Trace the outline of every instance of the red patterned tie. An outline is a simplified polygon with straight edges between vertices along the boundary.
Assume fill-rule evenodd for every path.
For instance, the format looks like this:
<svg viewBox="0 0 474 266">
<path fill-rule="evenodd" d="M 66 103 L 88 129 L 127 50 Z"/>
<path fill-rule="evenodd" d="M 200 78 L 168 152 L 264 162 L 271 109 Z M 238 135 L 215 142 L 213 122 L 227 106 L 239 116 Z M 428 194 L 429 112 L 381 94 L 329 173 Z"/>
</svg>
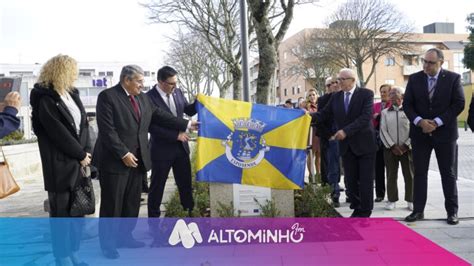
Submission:
<svg viewBox="0 0 474 266">
<path fill-rule="evenodd" d="M 130 95 L 130 100 L 135 113 L 137 119 L 140 120 L 140 116 L 139 107 L 136 101 L 134 96 L 132 95 Z"/>
</svg>

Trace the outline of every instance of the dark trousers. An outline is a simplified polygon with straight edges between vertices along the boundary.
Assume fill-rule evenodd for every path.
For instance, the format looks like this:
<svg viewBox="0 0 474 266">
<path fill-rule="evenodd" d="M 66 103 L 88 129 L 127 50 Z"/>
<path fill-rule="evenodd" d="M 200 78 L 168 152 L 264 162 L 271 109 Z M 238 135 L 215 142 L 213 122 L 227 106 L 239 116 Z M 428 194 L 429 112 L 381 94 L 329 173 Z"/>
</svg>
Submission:
<svg viewBox="0 0 474 266">
<path fill-rule="evenodd" d="M 100 174 L 101 197 L 100 218 L 109 217 L 138 217 L 140 205 L 140 198 L 142 190 L 142 184 L 143 176 L 147 174 L 142 163 L 136 168 L 130 168 L 128 172 L 123 174 L 111 173 L 101 169 Z M 100 219 L 99 226 L 99 236 L 102 249 L 115 249 L 118 241 L 126 241 L 132 237 L 132 232 L 136 224 L 136 220 L 131 220 L 121 223 L 119 219 L 114 220 Z"/>
<path fill-rule="evenodd" d="M 351 203 L 350 208 L 362 212 L 370 214 L 373 208 L 373 193 L 375 161 L 375 153 L 371 153 L 362 155 L 357 155 L 349 148 L 343 156 L 344 171 L 345 177 L 347 180 L 348 190 L 347 190 Z"/>
<path fill-rule="evenodd" d="M 431 138 L 426 137 L 421 139 L 412 139 L 413 159 L 415 171 L 414 178 L 414 212 L 423 212 L 427 201 L 427 182 L 430 156 L 434 148 L 441 177 L 443 192 L 445 200 L 445 208 L 448 215 L 457 214 L 458 208 L 458 195 L 457 191 L 455 166 L 456 160 L 456 141 L 445 143 L 434 143 Z"/>
<path fill-rule="evenodd" d="M 329 142 L 327 138 L 321 137 L 320 138 L 320 164 L 321 182 L 322 184 L 329 183 L 328 180 L 328 166 L 329 168 L 327 156 Z"/>
<path fill-rule="evenodd" d="M 65 258 L 70 256 L 75 252 L 79 250 L 80 242 L 83 226 L 83 221 L 80 219 L 75 219 L 71 218 L 67 219 L 56 219 L 60 217 L 63 218 L 71 217 L 69 213 L 70 211 L 70 206 L 71 194 L 68 190 L 64 192 L 48 192 L 48 199 L 50 206 L 50 216 L 54 219 L 50 219 L 50 223 L 52 246 L 53 254 L 55 258 Z"/>
<path fill-rule="evenodd" d="M 340 181 L 340 162 L 339 145 L 338 141 L 334 140 L 330 140 L 328 143 L 328 147 L 326 155 L 327 156 L 328 170 L 327 178 L 330 185 L 332 189 L 331 194 L 332 199 L 338 201 L 340 194 L 339 179 Z"/>
<path fill-rule="evenodd" d="M 194 208 L 194 204 L 192 190 L 191 168 L 189 156 L 184 149 L 179 149 L 177 157 L 172 160 L 160 161 L 152 161 L 152 171 L 150 188 L 148 196 L 148 217 L 160 217 L 160 208 L 167 179 L 171 168 L 172 168 L 176 184 L 179 192 L 181 204 L 185 210 L 191 210 Z"/>
<path fill-rule="evenodd" d="M 383 198 L 385 197 L 385 173 L 384 152 L 384 148 L 380 146 L 376 154 L 375 167 L 375 191 L 376 197 Z"/>
<path fill-rule="evenodd" d="M 412 151 L 408 150 L 407 152 L 400 156 L 394 155 L 390 149 L 384 148 L 384 158 L 387 169 L 387 194 L 389 202 L 395 202 L 399 200 L 398 191 L 398 172 L 399 164 L 401 164 L 402 172 L 404 178 L 405 188 L 405 194 L 404 199 L 408 202 L 413 202 L 413 181 L 414 169 L 412 157 Z"/>
</svg>

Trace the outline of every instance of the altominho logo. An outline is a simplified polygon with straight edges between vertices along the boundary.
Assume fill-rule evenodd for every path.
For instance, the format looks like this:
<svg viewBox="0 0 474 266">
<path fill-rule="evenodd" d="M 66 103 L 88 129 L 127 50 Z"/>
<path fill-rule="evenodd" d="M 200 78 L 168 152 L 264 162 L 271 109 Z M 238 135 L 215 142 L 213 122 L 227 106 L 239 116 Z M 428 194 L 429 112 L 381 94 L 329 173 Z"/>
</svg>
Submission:
<svg viewBox="0 0 474 266">
<path fill-rule="evenodd" d="M 203 240 L 199 229 L 196 223 L 192 222 L 187 225 L 183 219 L 179 219 L 176 223 L 169 238 L 168 243 L 173 246 L 181 242 L 184 248 L 189 249 L 193 247 L 196 242 L 201 244 Z"/>
</svg>

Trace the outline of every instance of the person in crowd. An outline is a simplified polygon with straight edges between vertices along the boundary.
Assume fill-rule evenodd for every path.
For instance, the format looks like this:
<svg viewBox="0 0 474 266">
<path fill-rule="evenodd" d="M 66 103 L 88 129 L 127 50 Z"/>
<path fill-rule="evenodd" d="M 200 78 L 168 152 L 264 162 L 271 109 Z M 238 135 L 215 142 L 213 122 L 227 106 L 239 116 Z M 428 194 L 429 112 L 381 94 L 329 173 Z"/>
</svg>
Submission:
<svg viewBox="0 0 474 266">
<path fill-rule="evenodd" d="M 336 130 L 333 121 L 327 121 L 321 124 L 317 128 L 317 133 L 319 134 L 320 142 L 321 166 L 321 179 L 323 183 L 328 183 L 331 187 L 331 199 L 334 207 L 340 207 L 339 199 L 340 195 L 340 189 L 339 185 L 340 177 L 340 167 L 339 163 L 340 159 L 339 150 L 339 145 L 337 140 L 331 138 L 331 136 L 335 134 Z M 340 90 L 336 78 L 328 77 L 325 82 L 326 86 L 326 93 L 322 96 L 318 98 L 318 106 L 320 110 L 324 109 L 332 95 Z"/>
<path fill-rule="evenodd" d="M 299 97 L 297 101 L 297 108 L 306 110 L 307 102 L 304 97 Z"/>
<path fill-rule="evenodd" d="M 379 202 L 383 201 L 385 194 L 385 173 L 384 152 L 384 148 L 382 143 L 380 140 L 380 127 L 381 111 L 386 108 L 390 107 L 390 101 L 388 96 L 389 92 L 392 87 L 390 84 L 382 84 L 379 89 L 381 100 L 380 102 L 375 103 L 373 108 L 374 112 L 373 117 L 373 122 L 375 130 L 378 147 L 376 155 L 375 168 L 375 191 L 376 197 L 374 201 Z"/>
<path fill-rule="evenodd" d="M 3 108 L 0 113 L 0 139 L 4 137 L 14 131 L 18 129 L 20 125 L 20 119 L 16 116 L 20 108 L 21 104 L 21 98 L 19 92 L 9 92 L 5 97 L 3 104 Z"/>
<path fill-rule="evenodd" d="M 284 107 L 285 108 L 289 109 L 293 109 L 293 104 L 291 99 L 287 99 L 285 102 Z"/>
<path fill-rule="evenodd" d="M 409 136 L 410 126 L 410 122 L 404 112 L 403 107 L 403 90 L 399 87 L 392 87 L 388 95 L 391 103 L 391 106 L 382 110 L 380 125 L 380 138 L 384 146 L 384 158 L 387 171 L 387 191 L 388 201 L 384 209 L 391 210 L 396 209 L 396 203 L 398 200 L 398 187 L 397 183 L 398 175 L 398 166 L 401 165 L 405 186 L 405 196 L 404 198 L 407 203 L 407 208 L 413 212 L 413 174 L 414 170 L 412 158 L 411 144 Z"/>
<path fill-rule="evenodd" d="M 181 204 L 191 217 L 194 206 L 191 171 L 191 165 L 189 155 L 190 152 L 188 142 L 190 137 L 186 132 L 163 127 L 158 123 L 152 122 L 149 129 L 150 137 L 152 169 L 150 190 L 148 198 L 148 217 L 160 217 L 160 207 L 162 200 L 166 182 L 171 169 L 173 170 L 174 178 L 178 188 Z M 190 117 L 196 114 L 195 103 L 189 104 L 181 89 L 177 88 L 178 79 L 176 70 L 169 66 L 164 66 L 157 71 L 157 83 L 147 94 L 155 106 L 177 117 L 182 117 L 184 113 Z"/>
<path fill-rule="evenodd" d="M 337 132 L 331 137 L 339 141 L 340 153 L 343 159 L 345 178 L 347 178 L 348 189 L 346 192 L 349 196 L 351 204 L 350 208 L 354 210 L 350 217 L 370 217 L 373 207 L 373 193 L 375 154 L 377 148 L 376 143 L 374 129 L 371 121 L 373 110 L 373 101 L 374 95 L 372 90 L 362 88 L 357 86 L 357 77 L 354 71 L 350 69 L 341 69 L 338 76 L 338 84 L 342 90 L 332 95 L 327 105 L 316 113 L 312 114 L 313 119 L 318 123 L 323 123 L 326 121 L 334 121 Z"/>
<path fill-rule="evenodd" d="M 148 145 L 148 131 L 152 120 L 157 124 L 184 132 L 187 128 L 196 128 L 198 123 L 174 116 L 163 110 L 156 107 L 146 95 L 142 92 L 144 80 L 144 71 L 138 65 L 127 65 L 122 68 L 119 83 L 112 88 L 104 90 L 99 94 L 96 107 L 97 121 L 99 132 L 93 155 L 93 163 L 100 171 L 101 200 L 100 211 L 100 217 L 138 217 L 139 211 L 143 177 L 151 167 L 150 151 Z M 119 258 L 118 248 L 138 248 L 143 247 L 144 243 L 134 239 L 132 235 L 136 220 L 130 220 L 110 224 L 110 220 L 101 219 L 99 226 L 99 235 L 102 252 L 105 257 L 111 259 Z"/>
<path fill-rule="evenodd" d="M 469 106 L 467 122 L 468 125 L 472 132 L 473 131 L 474 133 L 474 97 L 472 97 L 471 100 L 470 106 Z"/>
<path fill-rule="evenodd" d="M 439 48 L 430 48 L 424 55 L 422 59 L 424 70 L 410 75 L 407 85 L 404 100 L 404 110 L 410 122 L 410 135 L 413 153 L 414 171 L 414 196 L 413 200 L 414 208 L 413 212 L 404 219 L 408 222 L 424 219 L 424 210 L 427 198 L 427 184 L 429 163 L 431 154 L 434 148 L 440 172 L 448 224 L 453 225 L 458 224 L 458 198 L 455 169 L 456 149 L 458 135 L 457 116 L 463 111 L 465 102 L 463 89 L 461 85 L 461 78 L 459 74 L 446 70 L 441 67 L 444 62 L 444 54 Z"/>
<path fill-rule="evenodd" d="M 78 74 L 77 61 L 66 55 L 57 55 L 46 62 L 42 68 L 38 80 L 30 94 L 30 102 L 32 109 L 32 124 L 34 132 L 37 136 L 42 166 L 45 189 L 48 193 L 50 217 L 70 217 L 70 210 L 72 190 L 77 186 L 81 176 L 81 168 L 90 164 L 91 160 L 88 124 L 84 107 L 79 96 L 78 90 L 73 86 Z M 81 225 L 75 222 L 68 223 L 68 220 L 53 220 L 58 223 L 51 223 L 53 253 L 56 259 L 56 265 L 87 265 L 79 260 L 77 253 L 79 248 Z"/>
<path fill-rule="evenodd" d="M 320 174 L 320 151 L 319 138 L 316 133 L 316 127 L 313 126 L 310 131 L 311 135 L 311 149 L 309 150 L 312 156 L 308 156 L 307 163 L 308 171 L 312 177 Z M 318 97 L 315 89 L 311 89 L 307 92 L 307 96 L 305 108 L 310 114 L 318 111 L 317 101 Z M 311 158 L 314 158 L 315 173 L 313 173 L 312 168 L 313 163 Z"/>
</svg>

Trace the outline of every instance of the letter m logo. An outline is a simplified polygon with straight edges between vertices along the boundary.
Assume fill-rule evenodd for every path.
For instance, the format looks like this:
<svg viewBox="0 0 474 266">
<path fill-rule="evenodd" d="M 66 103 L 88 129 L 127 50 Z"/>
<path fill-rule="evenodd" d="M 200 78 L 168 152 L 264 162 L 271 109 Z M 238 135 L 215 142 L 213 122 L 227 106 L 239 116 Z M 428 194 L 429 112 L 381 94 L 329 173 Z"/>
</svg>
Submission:
<svg viewBox="0 0 474 266">
<path fill-rule="evenodd" d="M 187 249 L 192 248 L 196 243 L 202 243 L 203 240 L 197 224 L 193 222 L 187 225 L 183 219 L 179 219 L 176 223 L 169 238 L 168 243 L 173 246 L 174 246 L 181 242 L 183 246 Z"/>
</svg>

